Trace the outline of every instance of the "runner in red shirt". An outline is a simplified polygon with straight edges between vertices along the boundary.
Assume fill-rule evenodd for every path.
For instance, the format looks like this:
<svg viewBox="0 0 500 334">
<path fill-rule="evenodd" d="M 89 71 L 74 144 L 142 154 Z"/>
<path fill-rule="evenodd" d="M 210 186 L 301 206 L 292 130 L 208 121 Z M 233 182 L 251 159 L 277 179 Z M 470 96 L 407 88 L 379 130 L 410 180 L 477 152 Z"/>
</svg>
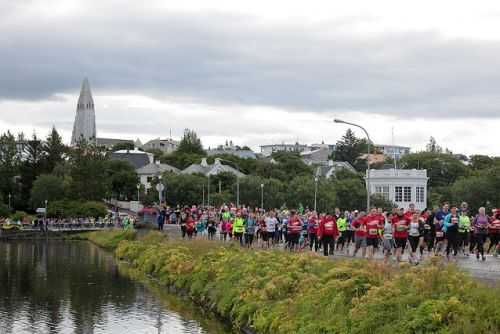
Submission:
<svg viewBox="0 0 500 334">
<path fill-rule="evenodd" d="M 364 258 L 366 255 L 366 247 L 367 243 L 366 236 L 367 234 L 365 218 L 366 217 L 364 212 L 360 212 L 359 216 L 356 218 L 352 224 L 353 229 L 354 227 L 355 235 L 355 249 L 353 255 L 353 257 L 355 257 L 359 249 L 362 248 L 362 257 Z"/>
<path fill-rule="evenodd" d="M 417 213 L 415 208 L 415 204 L 411 203 L 409 206 L 408 212 L 407 210 L 404 215 L 405 218 L 408 222 L 412 220 L 414 214 Z"/>
<path fill-rule="evenodd" d="M 491 223 L 489 225 L 489 233 L 490 243 L 488 251 L 489 254 L 491 250 L 491 249 L 495 247 L 494 256 L 494 257 L 498 257 L 498 255 L 500 251 L 500 212 L 496 211 L 495 211 L 494 215 L 491 219 Z"/>
<path fill-rule="evenodd" d="M 396 248 L 396 258 L 399 263 L 406 247 L 408 235 L 408 231 L 410 220 L 406 219 L 406 215 L 403 213 L 405 209 L 401 208 L 397 214 L 397 215 L 393 216 L 392 221 L 393 226 L 394 224 L 394 236 Z"/>
<path fill-rule="evenodd" d="M 302 222 L 297 214 L 295 210 L 291 210 L 290 215 L 290 217 L 288 221 L 288 227 L 287 232 L 290 250 L 290 251 L 294 250 L 298 250 L 298 246 L 301 230 L 302 232 Z"/>
<path fill-rule="evenodd" d="M 188 238 L 190 239 L 192 238 L 195 226 L 195 221 L 191 215 L 189 215 L 186 222 L 186 230 Z"/>
<path fill-rule="evenodd" d="M 321 240 L 323 247 L 324 256 L 334 255 L 335 240 L 339 234 L 336 222 L 335 216 L 327 215 L 321 219 L 318 231 L 319 239 Z"/>
<path fill-rule="evenodd" d="M 383 216 L 379 215 L 376 208 L 372 208 L 369 215 L 365 217 L 366 231 L 367 235 L 366 236 L 368 252 L 368 259 L 372 259 L 374 255 L 374 249 L 378 247 L 379 233 L 379 229 L 383 227 L 383 223 L 384 219 Z"/>
</svg>

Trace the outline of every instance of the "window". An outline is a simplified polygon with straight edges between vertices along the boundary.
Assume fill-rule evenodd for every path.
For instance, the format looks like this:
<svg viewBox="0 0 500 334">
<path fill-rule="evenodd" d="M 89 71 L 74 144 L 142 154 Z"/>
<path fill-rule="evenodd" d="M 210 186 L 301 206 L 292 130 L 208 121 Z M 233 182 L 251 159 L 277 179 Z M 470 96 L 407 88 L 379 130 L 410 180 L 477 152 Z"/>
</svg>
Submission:
<svg viewBox="0 0 500 334">
<path fill-rule="evenodd" d="M 152 181 L 153 177 L 149 176 L 147 178 L 147 182 L 150 183 Z"/>
<path fill-rule="evenodd" d="M 375 193 L 382 196 L 384 199 L 389 200 L 389 186 L 376 186 L 375 189 Z"/>
<path fill-rule="evenodd" d="M 410 202 L 412 201 L 411 196 L 411 187 L 407 186 L 405 186 L 403 190 L 404 200 L 404 202 Z"/>
<path fill-rule="evenodd" d="M 416 187 L 416 202 L 421 203 L 425 202 L 424 201 L 425 196 L 424 195 L 425 191 L 424 187 Z"/>
<path fill-rule="evenodd" d="M 395 202 L 402 202 L 403 200 L 403 188 L 400 186 L 396 186 L 395 189 Z"/>
</svg>

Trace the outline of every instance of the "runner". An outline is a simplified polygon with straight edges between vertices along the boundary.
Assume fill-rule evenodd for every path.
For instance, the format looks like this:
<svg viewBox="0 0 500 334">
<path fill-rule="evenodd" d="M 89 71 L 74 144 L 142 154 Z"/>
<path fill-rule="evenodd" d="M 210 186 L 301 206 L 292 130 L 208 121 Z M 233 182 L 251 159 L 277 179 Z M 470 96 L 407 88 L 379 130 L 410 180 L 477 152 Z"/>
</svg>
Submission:
<svg viewBox="0 0 500 334">
<path fill-rule="evenodd" d="M 266 236 L 262 239 L 266 242 L 265 246 L 269 249 L 274 242 L 274 239 L 276 230 L 277 220 L 274 211 L 271 210 L 268 215 L 265 219 L 265 231 L 263 235 L 265 235 Z"/>
<path fill-rule="evenodd" d="M 245 244 L 248 248 L 252 248 L 254 237 L 256 230 L 256 221 L 255 214 L 254 212 L 250 212 L 245 219 Z"/>
<path fill-rule="evenodd" d="M 289 242 L 289 247 L 290 251 L 297 251 L 298 249 L 298 245 L 300 234 L 302 230 L 302 223 L 300 219 L 295 210 L 291 210 L 290 213 L 290 217 L 288 221 L 287 233 Z"/>
<path fill-rule="evenodd" d="M 424 243 L 427 248 L 427 252 L 432 252 L 434 248 L 435 236 L 436 231 L 434 223 L 435 211 L 436 213 L 437 209 L 436 207 L 434 211 L 429 211 L 429 213 L 425 221 L 424 225 L 424 229 L 423 233 L 424 237 Z M 422 249 L 421 252 L 422 254 Z"/>
<path fill-rule="evenodd" d="M 396 251 L 396 261 L 401 262 L 404 251 L 406 247 L 408 235 L 409 221 L 405 217 L 404 210 L 402 207 L 393 218 L 392 223 L 394 226 L 394 235 Z"/>
<path fill-rule="evenodd" d="M 435 254 L 440 254 L 443 250 L 446 243 L 444 224 L 444 219 L 449 213 L 449 203 L 445 202 L 440 210 L 437 211 L 434 218 L 434 223 L 435 227 L 436 235 Z"/>
<path fill-rule="evenodd" d="M 392 214 L 387 218 L 389 219 L 385 220 L 383 231 L 383 244 L 384 258 L 384 262 L 386 265 L 389 261 L 390 257 L 392 254 L 393 250 L 395 247 L 394 236 L 393 238 L 394 232 L 394 227 L 392 223 L 391 222 Z"/>
<path fill-rule="evenodd" d="M 446 241 L 447 239 L 446 253 L 447 259 L 450 260 L 450 256 L 452 249 L 455 259 L 458 253 L 459 243 L 459 217 L 457 211 L 457 207 L 452 205 L 450 212 L 446 217 L 444 221 L 443 229 L 445 233 Z"/>
<path fill-rule="evenodd" d="M 420 219 L 419 213 L 414 212 L 409 225 L 408 234 L 408 239 L 410 244 L 411 250 L 409 258 L 409 262 L 412 264 L 418 264 L 419 260 L 417 259 L 416 254 L 418 248 L 420 244 L 421 231 L 423 230 L 423 223 Z"/>
<path fill-rule="evenodd" d="M 346 211 L 342 216 L 337 219 L 337 228 L 339 233 L 339 237 L 337 241 L 337 244 L 336 248 L 338 252 L 339 248 L 342 252 L 344 251 L 344 247 L 347 239 L 347 232 L 348 216 L 348 212 Z M 349 244 L 348 242 L 348 246 L 349 248 Z"/>
<path fill-rule="evenodd" d="M 481 255 L 482 262 L 486 260 L 484 253 L 484 244 L 486 240 L 488 233 L 489 218 L 486 214 L 486 211 L 484 207 L 480 207 L 478 213 L 474 219 L 473 223 L 474 237 L 476 244 L 476 259 L 479 260 Z"/>
<path fill-rule="evenodd" d="M 372 208 L 369 215 L 366 216 L 365 221 L 367 234 L 366 237 L 366 241 L 368 253 L 368 259 L 373 259 L 375 249 L 378 248 L 379 234 L 379 229 L 384 226 L 384 218 L 378 213 L 376 208 Z"/>
<path fill-rule="evenodd" d="M 488 250 L 488 254 L 490 253 L 491 249 L 495 249 L 494 250 L 493 256 L 497 258 L 500 251 L 500 213 L 498 210 L 495 210 L 492 219 L 492 221 L 489 226 L 489 230 L 490 244 Z"/>
<path fill-rule="evenodd" d="M 464 206 L 465 202 L 462 204 L 462 208 L 460 213 L 458 230 L 459 234 L 459 248 L 465 256 L 469 256 L 469 243 L 470 237 L 471 221 L 468 215 L 468 209 Z"/>
<path fill-rule="evenodd" d="M 189 239 L 192 239 L 193 234 L 195 230 L 195 225 L 196 223 L 194 219 L 195 218 L 190 215 L 188 215 L 186 222 L 186 233 Z"/>
<path fill-rule="evenodd" d="M 319 247 L 318 232 L 319 224 L 319 220 L 316 212 L 313 212 L 308 220 L 308 231 L 309 243 L 310 251 L 312 251 L 314 245 L 315 252 L 317 252 Z"/>
<path fill-rule="evenodd" d="M 240 246 L 243 246 L 243 235 L 245 231 L 244 225 L 245 225 L 244 219 L 242 218 L 241 213 L 239 210 L 236 214 L 232 228 L 232 232 L 236 240 L 240 241 Z"/>
<path fill-rule="evenodd" d="M 355 243 L 355 249 L 352 257 L 356 257 L 356 255 L 360 248 L 362 249 L 362 258 L 365 258 L 366 256 L 367 239 L 366 237 L 367 235 L 365 219 L 365 214 L 364 212 L 360 212 L 358 216 L 352 225 L 354 229 Z"/>
<path fill-rule="evenodd" d="M 319 226 L 318 233 L 319 238 L 323 246 L 323 252 L 324 256 L 334 255 L 335 238 L 338 236 L 338 231 L 335 216 L 328 215 L 322 219 Z"/>
</svg>

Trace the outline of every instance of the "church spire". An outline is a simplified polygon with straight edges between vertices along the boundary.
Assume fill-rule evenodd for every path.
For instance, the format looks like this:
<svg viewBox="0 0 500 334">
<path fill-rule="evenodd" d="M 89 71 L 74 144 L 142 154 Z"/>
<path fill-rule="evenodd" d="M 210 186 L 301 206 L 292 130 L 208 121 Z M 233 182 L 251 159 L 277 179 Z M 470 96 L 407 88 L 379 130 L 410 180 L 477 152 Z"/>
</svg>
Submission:
<svg viewBox="0 0 500 334">
<path fill-rule="evenodd" d="M 95 116 L 94 103 L 88 79 L 86 77 L 83 81 L 77 105 L 76 115 L 73 130 L 71 144 L 74 145 L 79 141 L 83 139 L 90 143 L 95 143 L 96 137 L 96 131 Z"/>
</svg>

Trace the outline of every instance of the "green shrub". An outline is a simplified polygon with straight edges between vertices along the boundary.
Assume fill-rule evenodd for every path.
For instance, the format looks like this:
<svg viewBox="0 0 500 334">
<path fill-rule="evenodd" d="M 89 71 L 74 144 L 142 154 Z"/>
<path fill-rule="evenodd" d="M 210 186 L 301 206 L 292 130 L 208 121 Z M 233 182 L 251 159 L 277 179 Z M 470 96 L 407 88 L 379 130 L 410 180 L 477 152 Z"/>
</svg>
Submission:
<svg viewBox="0 0 500 334">
<path fill-rule="evenodd" d="M 162 284 L 184 289 L 195 299 L 233 322 L 235 327 L 248 326 L 258 333 L 315 333 L 500 333 L 500 294 L 497 288 L 492 290 L 478 284 L 456 268 L 438 263 L 429 263 L 416 268 L 404 267 L 398 270 L 376 263 L 359 260 L 332 261 L 315 255 L 286 253 L 278 250 L 254 251 L 207 241 L 184 242 L 176 241 L 149 243 L 138 241 L 122 241 L 116 249 L 115 256 L 126 260 L 138 271 L 157 278 Z"/>
<path fill-rule="evenodd" d="M 0 203 L 0 218 L 5 218 L 10 216 L 11 211 L 8 206 L 2 203 Z"/>
</svg>

